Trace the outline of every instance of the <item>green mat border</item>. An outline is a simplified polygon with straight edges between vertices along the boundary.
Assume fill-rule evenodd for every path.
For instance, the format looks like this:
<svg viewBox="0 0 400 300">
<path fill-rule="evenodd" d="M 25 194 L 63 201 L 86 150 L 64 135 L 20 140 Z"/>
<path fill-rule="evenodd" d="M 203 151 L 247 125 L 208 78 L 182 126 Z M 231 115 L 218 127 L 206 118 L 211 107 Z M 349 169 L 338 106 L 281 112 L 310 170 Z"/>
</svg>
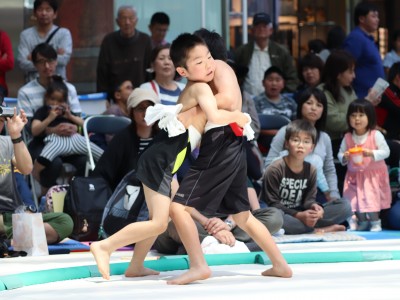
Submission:
<svg viewBox="0 0 400 300">
<path fill-rule="evenodd" d="M 0 291 L 15 289 L 33 285 L 42 284 L 66 280 L 81 279 L 101 276 L 96 265 L 89 265 L 73 267 L 51 269 L 45 270 L 28 272 L 4 276 L 0 276 Z M 389 260 L 400 260 L 400 251 L 351 251 L 349 252 L 318 252 L 296 253 L 287 253 L 283 254 L 286 260 L 290 264 L 323 263 L 356 262 L 367 262 Z M 207 262 L 210 266 L 225 265 L 252 264 L 261 264 L 266 265 L 271 263 L 267 256 L 262 252 L 251 252 L 249 253 L 227 254 L 211 254 L 205 255 Z M 144 265 L 149 268 L 160 271 L 184 270 L 189 268 L 189 260 L 187 255 L 177 255 L 175 256 L 163 256 L 156 260 L 145 261 Z M 130 262 L 114 263 L 110 265 L 110 271 L 111 275 L 123 275 Z"/>
</svg>

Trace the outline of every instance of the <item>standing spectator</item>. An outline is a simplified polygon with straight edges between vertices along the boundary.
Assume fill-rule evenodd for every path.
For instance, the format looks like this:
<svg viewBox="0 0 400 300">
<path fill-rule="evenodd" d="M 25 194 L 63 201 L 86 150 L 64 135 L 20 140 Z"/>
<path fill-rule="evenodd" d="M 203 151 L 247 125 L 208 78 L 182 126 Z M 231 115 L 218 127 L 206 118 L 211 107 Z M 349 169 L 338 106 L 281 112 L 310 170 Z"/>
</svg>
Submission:
<svg viewBox="0 0 400 300">
<path fill-rule="evenodd" d="M 392 41 L 392 50 L 386 54 L 383 61 L 383 65 L 385 69 L 386 73 L 389 73 L 389 70 L 394 63 L 399 62 L 400 62 L 400 30 L 396 30 L 393 34 Z"/>
<path fill-rule="evenodd" d="M 241 46 L 234 52 L 235 60 L 239 65 L 247 66 L 249 71 L 245 79 L 243 89 L 254 96 L 258 95 L 264 91 L 264 88 L 262 83 L 265 71 L 271 66 L 275 66 L 280 68 L 284 74 L 285 84 L 284 92 L 294 92 L 298 84 L 298 80 L 296 70 L 294 66 L 293 59 L 287 49 L 270 39 L 273 32 L 272 24 L 270 16 L 265 13 L 256 13 L 253 18 L 253 26 L 252 30 L 253 40 L 246 44 Z"/>
<path fill-rule="evenodd" d="M 382 229 L 379 214 L 382 209 L 390 208 L 391 198 L 391 192 L 389 180 L 388 170 L 384 160 L 389 156 L 390 152 L 389 148 L 382 134 L 376 130 L 376 117 L 374 107 L 368 100 L 363 99 L 359 99 L 350 104 L 346 116 L 349 130 L 344 137 L 338 154 L 338 158 L 343 165 L 347 165 L 347 169 L 346 178 L 344 184 L 343 196 L 351 202 L 352 210 L 356 215 L 358 223 L 357 230 L 362 231 L 368 230 L 373 231 L 381 231 Z M 354 147 L 361 148 L 361 159 L 355 159 L 351 153 Z"/>
<path fill-rule="evenodd" d="M 153 90 L 158 96 L 162 104 L 167 105 L 175 105 L 181 93 L 185 86 L 183 83 L 178 82 L 174 80 L 176 73 L 173 63 L 169 55 L 170 51 L 170 47 L 169 44 L 156 46 L 151 53 L 151 66 L 153 70 L 154 78 L 153 80 L 144 83 L 140 85 L 140 88 L 149 89 Z"/>
<path fill-rule="evenodd" d="M 152 15 L 150 22 L 149 27 L 148 27 L 151 33 L 151 37 L 152 45 L 153 48 L 157 46 L 164 45 L 168 44 L 168 43 L 165 39 L 167 32 L 169 28 L 170 22 L 169 16 L 166 13 L 162 12 L 157 12 Z"/>
<path fill-rule="evenodd" d="M 14 68 L 14 57 L 11 42 L 9 37 L 6 32 L 0 30 L 0 103 L 2 103 L 2 99 L 8 95 L 8 88 L 6 82 L 6 73 Z"/>
<path fill-rule="evenodd" d="M 262 82 L 264 87 L 264 91 L 255 97 L 254 100 L 257 113 L 261 114 L 272 115 L 279 114 L 284 116 L 292 120 L 296 117 L 297 104 L 293 99 L 282 94 L 281 93 L 284 87 L 285 82 L 283 73 L 278 67 L 272 66 L 265 71 L 264 78 Z"/>
<path fill-rule="evenodd" d="M 20 36 L 20 40 L 18 48 L 18 61 L 19 67 L 25 72 L 25 82 L 29 82 L 37 77 L 37 71 L 32 60 L 31 53 L 35 46 L 41 43 L 47 43 L 53 46 L 57 53 L 57 64 L 56 73 L 66 79 L 66 67 L 71 57 L 73 45 L 70 31 L 68 29 L 59 27 L 54 25 L 54 21 L 57 17 L 58 4 L 58 0 L 35 0 L 33 9 L 34 15 L 37 21 L 36 26 L 28 28 L 21 32 Z"/>
<path fill-rule="evenodd" d="M 356 27 L 347 37 L 344 42 L 344 49 L 350 52 L 353 56 L 355 60 L 355 79 L 353 83 L 353 86 L 358 98 L 365 98 L 378 77 L 384 78 L 385 76 L 381 57 L 373 36 L 373 34 L 377 31 L 379 24 L 379 18 L 378 11 L 375 5 L 369 2 L 363 1 L 356 5 L 354 12 L 354 22 Z"/>
<path fill-rule="evenodd" d="M 139 86 L 145 81 L 146 75 L 146 69 L 150 66 L 151 41 L 150 37 L 146 34 L 137 30 L 136 27 L 138 20 L 136 9 L 128 5 L 119 7 L 116 21 L 120 29 L 105 36 L 101 44 L 97 67 L 97 92 L 107 92 L 110 98 L 113 93 L 116 85 L 125 80 L 130 80 L 135 87 Z"/>
</svg>

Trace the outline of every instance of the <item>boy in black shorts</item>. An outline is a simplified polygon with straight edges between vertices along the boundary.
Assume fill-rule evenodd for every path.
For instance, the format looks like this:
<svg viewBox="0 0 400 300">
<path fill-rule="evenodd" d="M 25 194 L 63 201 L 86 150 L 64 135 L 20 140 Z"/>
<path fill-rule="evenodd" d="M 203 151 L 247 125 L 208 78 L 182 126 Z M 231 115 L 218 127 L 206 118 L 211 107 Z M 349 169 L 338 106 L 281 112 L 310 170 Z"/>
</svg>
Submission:
<svg viewBox="0 0 400 300">
<path fill-rule="evenodd" d="M 150 221 L 131 223 L 105 240 L 91 244 L 91 251 L 95 258 L 100 272 L 105 279 L 109 279 L 109 259 L 112 252 L 123 246 L 135 243 L 135 250 L 130 264 L 124 275 L 128 277 L 134 277 L 159 274 L 156 271 L 144 268 L 143 262 L 157 236 L 166 230 L 168 222 L 171 197 L 171 183 L 173 175 L 179 168 L 188 149 L 189 143 L 194 143 L 190 132 L 192 127 L 199 137 L 203 132 L 206 119 L 217 124 L 224 124 L 235 121 L 242 127 L 249 122 L 249 118 L 238 110 L 225 111 L 217 107 L 215 98 L 208 83 L 214 78 L 215 63 L 202 39 L 198 38 L 194 41 L 185 38 L 185 46 L 181 49 L 188 49 L 184 54 L 185 75 L 190 81 L 182 93 L 185 95 L 185 100 L 181 102 L 184 111 L 176 117 L 167 112 L 160 121 L 169 134 L 163 130 L 156 136 L 153 142 L 143 153 L 139 158 L 137 170 L 137 178 L 142 181 L 146 201 L 149 211 Z M 163 106 L 156 105 L 147 110 L 146 117 L 155 110 Z M 172 129 L 177 129 L 178 135 L 172 136 Z M 167 124 L 164 124 L 166 119 L 171 121 Z M 187 110 L 187 106 L 193 107 Z"/>
<path fill-rule="evenodd" d="M 271 260 L 273 267 L 263 272 L 263 276 L 292 277 L 292 272 L 265 226 L 251 215 L 247 191 L 247 175 L 244 141 L 239 128 L 233 124 L 217 125 L 208 118 L 200 148 L 200 154 L 183 179 L 171 205 L 170 215 L 189 256 L 190 264 L 190 269 L 176 279 L 170 280 L 167 284 L 184 284 L 199 280 L 209 278 L 211 272 L 205 260 L 201 249 L 196 226 L 192 217 L 200 222 L 197 209 L 209 213 L 220 212 L 234 215 L 234 221 L 241 228 L 264 250 Z M 241 93 L 234 72 L 225 62 L 217 60 L 214 78 L 209 84 L 213 91 L 217 100 L 218 108 L 230 110 L 241 110 Z M 178 38 L 171 45 L 170 54 L 177 71 L 181 76 L 185 77 L 189 74 L 193 78 L 197 78 L 187 68 L 184 62 L 185 57 L 191 53 L 192 49 L 184 47 L 184 43 Z M 185 101 L 186 94 L 182 93 L 180 100 Z M 196 40 L 190 36 L 185 38 Z"/>
</svg>

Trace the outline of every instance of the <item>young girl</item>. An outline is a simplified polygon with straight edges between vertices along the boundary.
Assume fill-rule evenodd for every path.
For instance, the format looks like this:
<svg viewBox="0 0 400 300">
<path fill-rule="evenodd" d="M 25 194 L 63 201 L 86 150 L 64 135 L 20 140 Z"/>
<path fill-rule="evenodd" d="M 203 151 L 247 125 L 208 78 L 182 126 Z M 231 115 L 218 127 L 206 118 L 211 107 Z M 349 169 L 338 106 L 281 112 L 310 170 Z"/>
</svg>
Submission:
<svg viewBox="0 0 400 300">
<path fill-rule="evenodd" d="M 63 123 L 82 126 L 84 121 L 81 117 L 73 115 L 70 110 L 68 103 L 68 89 L 63 80 L 60 76 L 53 76 L 52 81 L 46 91 L 44 98 L 44 105 L 37 110 L 34 115 L 32 121 L 32 126 L 31 130 L 34 137 L 42 136 L 45 145 L 38 158 L 34 161 L 33 175 L 38 181 L 40 178 L 40 172 L 44 169 L 58 156 L 66 156 L 76 154 L 87 154 L 87 149 L 86 142 L 84 137 L 78 133 L 74 133 L 69 135 L 59 135 L 55 133 L 51 133 L 46 136 L 46 132 L 47 128 L 51 128 Z M 99 159 L 103 152 L 101 148 L 92 143 L 92 150 L 95 160 Z"/>
<path fill-rule="evenodd" d="M 342 141 L 338 155 L 339 159 L 343 165 L 347 164 L 347 171 L 344 184 L 343 196 L 351 201 L 352 209 L 356 216 L 358 224 L 357 230 L 382 231 L 379 215 L 381 209 L 385 209 L 390 207 L 391 199 L 391 192 L 390 188 L 388 170 L 384 160 L 389 156 L 390 151 L 383 135 L 376 129 L 376 117 L 373 105 L 368 101 L 364 99 L 359 99 L 350 103 L 347 113 L 347 119 L 349 130 L 345 135 Z M 362 162 L 357 162 L 353 161 L 353 157 L 350 153 L 350 148 L 362 147 Z"/>
</svg>

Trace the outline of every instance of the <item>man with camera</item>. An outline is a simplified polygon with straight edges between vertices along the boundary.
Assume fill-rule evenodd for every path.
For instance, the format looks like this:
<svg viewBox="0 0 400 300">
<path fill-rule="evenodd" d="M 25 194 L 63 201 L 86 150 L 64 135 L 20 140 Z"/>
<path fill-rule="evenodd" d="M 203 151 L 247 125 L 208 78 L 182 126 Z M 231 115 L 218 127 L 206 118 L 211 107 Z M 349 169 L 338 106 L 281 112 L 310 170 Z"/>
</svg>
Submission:
<svg viewBox="0 0 400 300">
<path fill-rule="evenodd" d="M 19 207 L 25 205 L 19 194 L 15 185 L 14 168 L 17 168 L 22 174 L 27 175 L 31 172 L 33 166 L 31 157 L 27 148 L 22 139 L 21 133 L 27 121 L 26 113 L 21 109 L 18 116 L 14 107 L 12 116 L 7 110 L 0 114 L 0 130 L 2 130 L 5 122 L 9 136 L 0 136 L 0 168 L 2 171 L 0 174 L 0 241 L 2 245 L 4 240 L 12 238 L 12 213 Z M 51 213 L 43 215 L 44 227 L 48 244 L 57 243 L 72 233 L 73 225 L 72 219 L 67 214 L 61 213 Z M 36 206 L 27 206 L 26 212 L 36 212 Z M 7 251 L 4 247 L 0 247 L 2 251 Z M 0 257 L 3 257 L 5 253 L 0 253 Z"/>
</svg>

